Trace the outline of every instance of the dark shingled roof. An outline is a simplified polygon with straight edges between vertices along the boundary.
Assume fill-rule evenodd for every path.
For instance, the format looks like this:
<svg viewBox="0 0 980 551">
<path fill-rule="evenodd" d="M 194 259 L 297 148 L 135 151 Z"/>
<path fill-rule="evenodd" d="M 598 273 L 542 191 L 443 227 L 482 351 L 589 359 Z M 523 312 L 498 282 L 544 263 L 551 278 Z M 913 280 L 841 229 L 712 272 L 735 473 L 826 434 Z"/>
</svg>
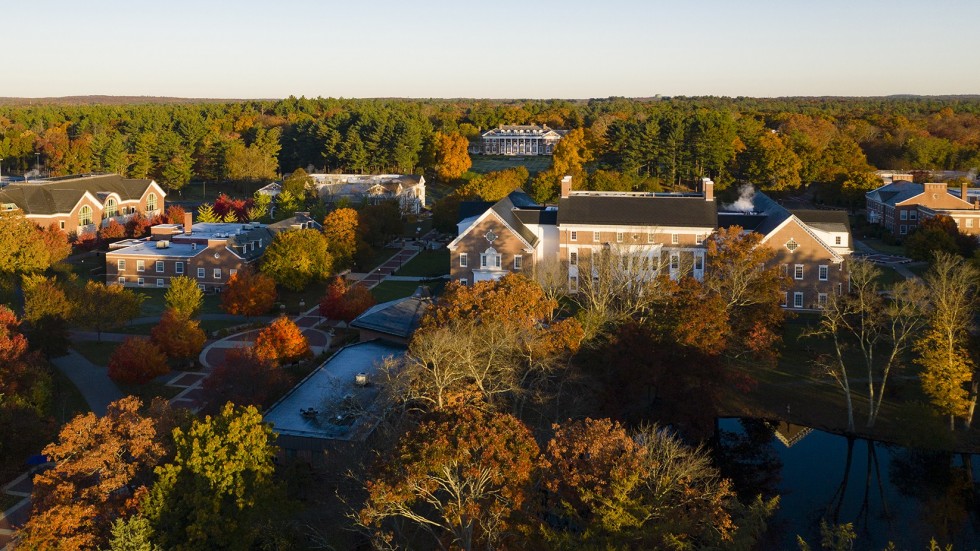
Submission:
<svg viewBox="0 0 980 551">
<path fill-rule="evenodd" d="M 517 215 L 517 207 L 539 207 L 526 193 L 520 190 L 515 190 L 506 197 L 497 202 L 491 207 L 506 223 L 523 237 L 532 247 L 537 245 L 538 240 L 537 236 L 524 225 Z"/>
<path fill-rule="evenodd" d="M 135 200 L 140 199 L 152 180 L 146 179 L 126 179 L 114 174 L 71 178 L 35 183 L 17 183 L 9 185 L 0 192 L 0 203 L 13 203 L 26 214 L 46 215 L 70 212 L 82 197 L 86 191 L 103 200 L 108 193 L 116 193 L 122 201 Z"/>
<path fill-rule="evenodd" d="M 421 287 L 412 296 L 376 305 L 363 313 L 350 323 L 351 327 L 370 330 L 406 339 L 412 335 L 419 325 L 420 319 L 432 302 L 426 287 Z"/>
<path fill-rule="evenodd" d="M 717 227 L 717 203 L 706 201 L 702 196 L 638 195 L 594 195 L 573 193 L 570 197 L 559 199 L 558 210 L 558 224 L 580 224 L 634 226 L 699 227 Z"/>
<path fill-rule="evenodd" d="M 523 224 L 550 225 L 555 225 L 557 222 L 557 210 L 553 209 L 547 209 L 540 207 L 532 209 L 523 208 L 514 210 L 515 215 Z"/>
<path fill-rule="evenodd" d="M 838 210 L 813 210 L 802 209 L 790 211 L 808 225 L 820 229 L 827 231 L 849 231 L 849 218 L 846 211 Z"/>
<path fill-rule="evenodd" d="M 718 212 L 718 222 L 720 228 L 729 228 L 733 226 L 738 226 L 745 230 L 754 231 L 767 217 L 763 214 L 734 212 Z"/>
<path fill-rule="evenodd" d="M 457 223 L 465 219 L 481 215 L 494 205 L 492 204 L 494 203 L 482 201 L 464 201 L 459 203 L 458 211 L 458 215 L 456 219 Z"/>
</svg>

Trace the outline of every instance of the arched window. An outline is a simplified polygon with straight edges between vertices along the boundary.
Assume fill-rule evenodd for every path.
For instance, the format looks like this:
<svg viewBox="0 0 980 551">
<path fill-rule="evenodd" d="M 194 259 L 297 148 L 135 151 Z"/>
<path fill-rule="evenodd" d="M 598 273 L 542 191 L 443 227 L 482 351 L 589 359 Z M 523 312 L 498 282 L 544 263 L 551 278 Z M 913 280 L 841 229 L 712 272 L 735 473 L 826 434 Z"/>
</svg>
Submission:
<svg viewBox="0 0 980 551">
<path fill-rule="evenodd" d="M 112 198 L 108 198 L 105 203 L 104 210 L 104 217 L 109 218 L 114 217 L 118 215 L 118 209 L 116 201 Z"/>
<path fill-rule="evenodd" d="M 157 210 L 157 199 L 155 193 L 152 192 L 147 195 L 146 204 L 146 211 L 153 211 Z"/>
<path fill-rule="evenodd" d="M 486 269 L 501 269 L 501 257 L 493 247 L 489 247 L 481 256 L 481 268 Z"/>
<path fill-rule="evenodd" d="M 83 205 L 79 211 L 78 220 L 78 224 L 81 226 L 92 224 L 92 211 L 91 207 L 87 205 Z"/>
</svg>

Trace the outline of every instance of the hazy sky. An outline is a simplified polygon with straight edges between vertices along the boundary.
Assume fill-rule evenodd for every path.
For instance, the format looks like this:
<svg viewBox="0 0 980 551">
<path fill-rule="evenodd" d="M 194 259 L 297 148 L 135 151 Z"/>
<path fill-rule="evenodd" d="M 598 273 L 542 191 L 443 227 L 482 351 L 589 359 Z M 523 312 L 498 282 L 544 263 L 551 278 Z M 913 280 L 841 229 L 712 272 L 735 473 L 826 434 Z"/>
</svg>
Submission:
<svg viewBox="0 0 980 551">
<path fill-rule="evenodd" d="M 517 1 L 333 0 L 35 0 L 2 3 L 3 39 L 0 45 L 0 96 L 34 97 L 94 94 L 240 98 L 277 98 L 286 96 L 560 98 L 671 95 L 779 96 L 799 95 L 980 94 L 980 0 L 902 1 L 832 0 L 720 1 L 532 0 Z"/>
</svg>

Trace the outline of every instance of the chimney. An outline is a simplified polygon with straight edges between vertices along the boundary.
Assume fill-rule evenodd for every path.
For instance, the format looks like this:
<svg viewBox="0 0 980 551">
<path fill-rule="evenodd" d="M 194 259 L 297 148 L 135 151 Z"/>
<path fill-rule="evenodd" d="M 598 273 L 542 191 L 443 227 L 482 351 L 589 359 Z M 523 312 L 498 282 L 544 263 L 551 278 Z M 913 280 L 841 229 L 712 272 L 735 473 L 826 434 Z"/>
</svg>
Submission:
<svg viewBox="0 0 980 551">
<path fill-rule="evenodd" d="M 969 202 L 968 195 L 968 183 L 964 182 L 962 183 L 961 184 L 961 194 L 960 196 L 961 200 Z"/>
<path fill-rule="evenodd" d="M 709 178 L 702 178 L 702 191 L 706 202 L 713 202 L 714 200 L 713 190 L 714 182 Z"/>
<path fill-rule="evenodd" d="M 568 198 L 571 191 L 572 179 L 572 175 L 567 175 L 562 178 L 561 183 L 561 189 L 560 198 Z"/>
<path fill-rule="evenodd" d="M 192 232 L 192 228 L 193 212 L 186 212 L 184 216 L 183 226 L 185 234 L 189 234 Z"/>
</svg>

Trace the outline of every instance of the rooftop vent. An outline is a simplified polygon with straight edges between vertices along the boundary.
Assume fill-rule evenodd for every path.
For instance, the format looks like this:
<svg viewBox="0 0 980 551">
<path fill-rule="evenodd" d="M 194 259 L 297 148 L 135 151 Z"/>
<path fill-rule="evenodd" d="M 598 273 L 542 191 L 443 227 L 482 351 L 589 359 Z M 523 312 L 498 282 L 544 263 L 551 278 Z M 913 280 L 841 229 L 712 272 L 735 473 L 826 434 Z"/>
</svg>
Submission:
<svg viewBox="0 0 980 551">
<path fill-rule="evenodd" d="M 169 248 L 170 244 L 171 243 L 167 240 L 156 241 L 156 248 L 159 249 L 164 249 Z"/>
</svg>

